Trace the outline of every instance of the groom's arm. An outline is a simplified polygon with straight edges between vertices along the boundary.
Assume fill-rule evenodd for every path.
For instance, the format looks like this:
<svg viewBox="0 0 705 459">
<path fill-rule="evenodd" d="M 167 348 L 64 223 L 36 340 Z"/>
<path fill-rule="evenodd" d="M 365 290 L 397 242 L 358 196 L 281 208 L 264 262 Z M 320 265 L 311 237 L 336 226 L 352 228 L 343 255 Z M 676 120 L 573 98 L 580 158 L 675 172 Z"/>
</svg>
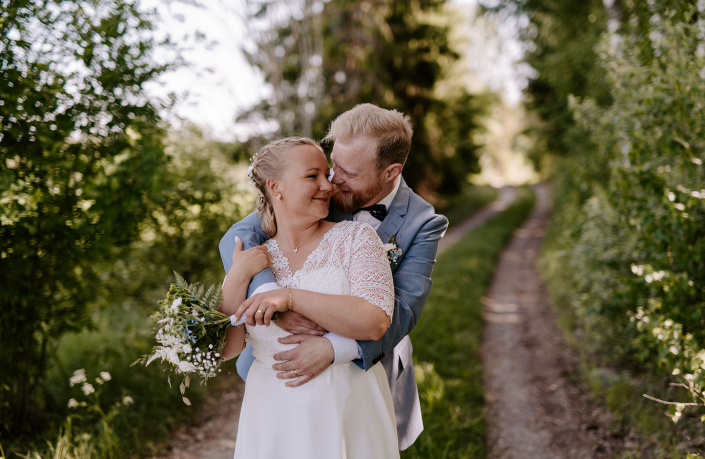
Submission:
<svg viewBox="0 0 705 459">
<path fill-rule="evenodd" d="M 435 215 L 418 232 L 393 276 L 395 289 L 395 308 L 392 322 L 383 337 L 378 341 L 356 341 L 362 352 L 362 359 L 354 360 L 358 366 L 367 370 L 383 358 L 387 354 L 391 353 L 398 343 L 414 329 L 430 292 L 432 284 L 431 275 L 437 253 L 439 241 L 448 227 L 448 220 L 443 215 Z"/>
<path fill-rule="evenodd" d="M 239 237 L 243 242 L 243 250 L 258 246 L 267 241 L 269 237 L 262 229 L 255 211 L 239 222 L 233 225 L 226 233 L 221 240 L 219 246 L 221 257 L 226 274 L 230 270 L 232 263 L 232 256 L 235 245 L 235 236 Z M 248 297 L 252 296 L 258 288 L 273 282 L 276 288 L 276 282 L 271 269 L 267 268 L 252 278 L 248 290 Z"/>
</svg>

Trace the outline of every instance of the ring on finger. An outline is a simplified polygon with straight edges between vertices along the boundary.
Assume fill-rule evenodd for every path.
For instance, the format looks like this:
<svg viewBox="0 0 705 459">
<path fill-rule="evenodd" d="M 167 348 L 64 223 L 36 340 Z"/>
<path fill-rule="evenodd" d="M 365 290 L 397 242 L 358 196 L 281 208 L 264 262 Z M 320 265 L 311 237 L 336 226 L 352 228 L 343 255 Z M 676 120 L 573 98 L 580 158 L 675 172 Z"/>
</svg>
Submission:
<svg viewBox="0 0 705 459">
<path fill-rule="evenodd" d="M 297 370 L 295 369 L 293 370 L 296 376 L 300 376 L 302 375 L 298 374 Z"/>
<path fill-rule="evenodd" d="M 264 313 L 262 311 L 258 309 L 257 312 L 257 313 L 262 314 Z"/>
</svg>

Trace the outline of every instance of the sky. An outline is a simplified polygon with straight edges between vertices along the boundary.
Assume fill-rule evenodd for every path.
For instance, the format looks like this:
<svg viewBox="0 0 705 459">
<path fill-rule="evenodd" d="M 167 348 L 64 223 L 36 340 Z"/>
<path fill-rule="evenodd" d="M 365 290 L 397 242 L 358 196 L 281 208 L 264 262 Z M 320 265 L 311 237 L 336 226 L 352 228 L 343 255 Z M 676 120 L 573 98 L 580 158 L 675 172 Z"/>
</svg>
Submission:
<svg viewBox="0 0 705 459">
<path fill-rule="evenodd" d="M 227 141 L 238 139 L 244 140 L 248 135 L 248 127 L 234 123 L 236 115 L 257 102 L 266 89 L 262 76 L 247 63 L 241 49 L 246 40 L 242 12 L 244 0 L 200 0 L 201 8 L 189 4 L 190 0 L 142 0 L 143 9 L 156 9 L 160 18 L 156 32 L 158 38 L 168 37 L 181 48 L 181 57 L 191 65 L 164 74 L 158 84 L 152 84 L 148 89 L 155 97 L 161 97 L 172 91 L 181 98 L 170 118 L 178 128 L 182 119 L 203 127 L 209 137 Z M 468 77 L 499 94 L 508 105 L 513 106 L 521 102 L 521 92 L 533 70 L 520 62 L 526 45 L 519 40 L 518 31 L 529 20 L 520 18 L 483 18 L 476 21 L 473 12 L 478 0 L 452 0 L 448 3 L 464 5 L 467 12 L 467 29 L 463 26 L 464 48 L 460 50 L 469 69 Z M 196 40 L 198 33 L 204 34 L 206 39 Z"/>
</svg>

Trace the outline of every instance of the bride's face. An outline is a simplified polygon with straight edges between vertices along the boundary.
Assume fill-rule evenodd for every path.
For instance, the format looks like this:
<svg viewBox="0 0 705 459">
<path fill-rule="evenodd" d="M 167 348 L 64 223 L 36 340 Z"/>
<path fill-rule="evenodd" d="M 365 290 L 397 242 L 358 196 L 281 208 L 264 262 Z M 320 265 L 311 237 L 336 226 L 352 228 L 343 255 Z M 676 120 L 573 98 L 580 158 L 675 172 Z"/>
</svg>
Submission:
<svg viewBox="0 0 705 459">
<path fill-rule="evenodd" d="M 328 214 L 333 187 L 328 178 L 329 172 L 329 165 L 323 152 L 312 146 L 304 145 L 293 148 L 289 153 L 287 168 L 281 179 L 275 181 L 270 190 L 273 197 L 273 204 L 275 213 L 282 216 L 289 215 L 298 220 L 304 219 L 313 221 L 325 218 Z M 282 197 L 280 201 L 276 198 L 280 193 Z"/>
</svg>

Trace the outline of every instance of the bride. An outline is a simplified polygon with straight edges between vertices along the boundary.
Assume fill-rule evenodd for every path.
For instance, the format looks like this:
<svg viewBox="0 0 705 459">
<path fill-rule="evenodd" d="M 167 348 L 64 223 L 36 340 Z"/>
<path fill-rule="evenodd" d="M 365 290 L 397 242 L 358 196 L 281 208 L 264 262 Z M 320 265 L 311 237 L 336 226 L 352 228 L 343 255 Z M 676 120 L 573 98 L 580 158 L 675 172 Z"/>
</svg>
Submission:
<svg viewBox="0 0 705 459">
<path fill-rule="evenodd" d="M 393 401 L 384 368 L 379 363 L 366 372 L 351 363 L 332 365 L 316 378 L 297 388 L 287 387 L 272 368 L 274 355 L 295 347 L 279 343 L 278 339 L 289 335 L 271 320 L 275 312 L 295 311 L 338 335 L 359 340 L 379 340 L 389 326 L 394 308 L 394 290 L 391 271 L 383 245 L 376 232 L 366 223 L 347 221 L 336 224 L 322 220 L 327 216 L 333 188 L 328 179 L 329 168 L 325 155 L 317 143 L 307 138 L 292 137 L 270 142 L 258 152 L 253 161 L 251 174 L 259 195 L 257 206 L 262 228 L 271 238 L 261 246 L 243 251 L 242 241 L 238 240 L 233 255 L 233 263 L 224 283 L 222 311 L 227 314 L 246 315 L 246 326 L 229 329 L 223 359 L 233 358 L 241 353 L 247 339 L 251 340 L 256 359 L 247 378 L 236 443 L 235 458 L 336 458 L 383 459 L 399 457 Z M 247 289 L 251 278 L 267 266 L 272 268 L 279 289 L 255 295 L 246 300 Z"/>
</svg>

